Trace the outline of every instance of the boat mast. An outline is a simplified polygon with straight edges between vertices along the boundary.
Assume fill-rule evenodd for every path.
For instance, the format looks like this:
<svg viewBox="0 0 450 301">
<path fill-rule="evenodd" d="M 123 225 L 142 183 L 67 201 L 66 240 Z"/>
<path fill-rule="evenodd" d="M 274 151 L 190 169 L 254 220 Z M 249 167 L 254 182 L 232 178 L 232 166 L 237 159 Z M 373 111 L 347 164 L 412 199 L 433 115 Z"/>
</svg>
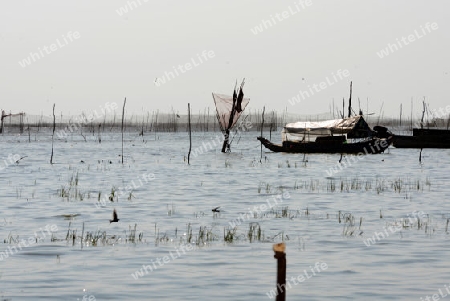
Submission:
<svg viewBox="0 0 450 301">
<path fill-rule="evenodd" d="M 349 99 L 348 112 L 348 117 L 351 117 L 351 104 L 352 88 L 352 81 L 350 84 L 350 95 Z"/>
</svg>

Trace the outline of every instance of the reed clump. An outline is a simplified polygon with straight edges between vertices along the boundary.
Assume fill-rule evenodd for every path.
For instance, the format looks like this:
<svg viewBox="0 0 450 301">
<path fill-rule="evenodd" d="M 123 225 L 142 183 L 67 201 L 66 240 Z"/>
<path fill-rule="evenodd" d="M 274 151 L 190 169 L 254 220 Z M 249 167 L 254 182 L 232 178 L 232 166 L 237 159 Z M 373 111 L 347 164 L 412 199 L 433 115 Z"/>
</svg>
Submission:
<svg viewBox="0 0 450 301">
<path fill-rule="evenodd" d="M 355 177 L 353 178 L 328 178 L 325 183 L 324 183 L 319 180 L 295 180 L 293 187 L 294 190 L 309 192 L 320 192 L 335 193 L 339 192 L 343 193 L 358 192 L 375 192 L 378 194 L 382 194 L 388 192 L 392 192 L 401 194 L 403 193 L 407 194 L 413 192 L 422 192 L 427 187 L 429 192 L 432 186 L 429 178 L 424 179 L 396 178 L 391 179 L 387 178 L 367 178 L 367 179 Z M 262 190 L 261 183 L 258 188 L 259 194 Z"/>
<path fill-rule="evenodd" d="M 231 228 L 227 227 L 229 228 L 224 228 L 224 242 L 228 243 L 232 243 L 237 240 L 237 234 L 236 236 L 237 228 L 238 227 Z"/>
<path fill-rule="evenodd" d="M 249 224 L 249 229 L 247 235 L 248 238 L 250 243 L 255 242 L 253 241 L 258 241 L 260 242 L 263 238 L 264 236 L 262 232 L 261 227 L 258 222 L 253 222 Z"/>
<path fill-rule="evenodd" d="M 69 180 L 67 185 L 62 185 L 60 189 L 57 190 L 57 195 L 62 198 L 68 201 L 75 200 L 83 201 L 85 199 L 86 193 L 86 192 L 81 191 L 80 187 L 79 186 L 79 176 L 78 172 L 72 174 Z"/>
</svg>

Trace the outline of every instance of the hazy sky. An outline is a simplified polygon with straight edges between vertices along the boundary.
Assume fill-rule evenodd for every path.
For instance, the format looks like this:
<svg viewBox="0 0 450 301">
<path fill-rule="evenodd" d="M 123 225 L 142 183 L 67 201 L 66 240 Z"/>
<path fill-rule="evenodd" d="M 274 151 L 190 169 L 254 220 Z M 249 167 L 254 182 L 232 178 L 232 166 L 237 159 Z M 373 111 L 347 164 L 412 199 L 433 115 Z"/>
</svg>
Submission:
<svg viewBox="0 0 450 301">
<path fill-rule="evenodd" d="M 385 116 L 397 116 L 402 102 L 405 114 L 409 114 L 411 98 L 416 112 L 424 95 L 431 108 L 450 106 L 450 21 L 448 17 L 449 1 L 397 1 L 367 0 L 343 1 L 331 0 L 291 1 L 201 1 L 105 0 L 87 1 L 25 0 L 5 2 L 0 13 L 0 108 L 8 111 L 50 115 L 53 103 L 56 103 L 56 111 L 71 115 L 94 110 L 109 102 L 121 104 L 126 96 L 128 114 L 157 110 L 185 112 L 189 101 L 194 112 L 214 107 L 211 92 L 231 94 L 236 79 L 246 78 L 245 91 L 252 109 L 263 108 L 305 114 L 328 112 L 334 97 L 336 106 L 341 106 L 343 97 L 348 100 L 349 84 L 353 80 L 354 109 L 358 109 L 358 97 L 364 111 L 379 113 L 382 103 Z"/>
</svg>

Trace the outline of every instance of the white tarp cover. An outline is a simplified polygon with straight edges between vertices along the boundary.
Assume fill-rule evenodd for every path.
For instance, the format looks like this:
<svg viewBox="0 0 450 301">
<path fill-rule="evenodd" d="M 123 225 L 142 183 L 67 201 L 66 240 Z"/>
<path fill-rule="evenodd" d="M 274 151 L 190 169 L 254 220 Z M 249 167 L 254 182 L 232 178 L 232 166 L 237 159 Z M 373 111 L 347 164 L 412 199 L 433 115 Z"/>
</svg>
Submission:
<svg viewBox="0 0 450 301">
<path fill-rule="evenodd" d="M 305 121 L 307 122 L 301 122 L 289 123 L 283 128 L 282 133 L 282 141 L 315 141 L 316 138 L 322 136 L 329 136 L 334 135 L 345 134 L 353 130 L 363 116 L 355 116 L 343 119 L 338 119 L 315 122 Z"/>
<path fill-rule="evenodd" d="M 216 107 L 218 119 L 222 130 L 227 129 L 233 104 L 233 97 L 228 95 L 212 93 Z M 241 105 L 242 112 L 235 111 L 234 117 L 230 129 L 234 126 L 247 105 L 249 104 L 250 98 L 243 98 Z"/>
<path fill-rule="evenodd" d="M 333 132 L 351 131 L 362 117 L 360 116 L 356 116 L 343 119 L 338 119 L 330 120 L 315 122 L 300 122 L 290 123 L 286 124 L 285 128 L 289 131 L 295 132 L 308 131 L 327 129 L 331 130 Z"/>
</svg>

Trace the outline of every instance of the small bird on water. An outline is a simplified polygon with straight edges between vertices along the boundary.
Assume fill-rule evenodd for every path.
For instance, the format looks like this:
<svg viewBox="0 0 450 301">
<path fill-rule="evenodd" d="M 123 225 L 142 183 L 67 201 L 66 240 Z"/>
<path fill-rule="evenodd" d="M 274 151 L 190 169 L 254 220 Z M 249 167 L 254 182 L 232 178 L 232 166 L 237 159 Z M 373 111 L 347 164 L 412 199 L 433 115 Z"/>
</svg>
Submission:
<svg viewBox="0 0 450 301">
<path fill-rule="evenodd" d="M 118 222 L 119 221 L 117 213 L 115 209 L 114 208 L 113 215 L 113 219 L 108 221 L 110 221 L 110 223 L 114 222 Z"/>
<path fill-rule="evenodd" d="M 213 207 L 212 212 L 218 212 L 216 213 L 220 212 L 220 208 L 219 210 L 220 207 L 221 206 L 214 208 Z"/>
</svg>

